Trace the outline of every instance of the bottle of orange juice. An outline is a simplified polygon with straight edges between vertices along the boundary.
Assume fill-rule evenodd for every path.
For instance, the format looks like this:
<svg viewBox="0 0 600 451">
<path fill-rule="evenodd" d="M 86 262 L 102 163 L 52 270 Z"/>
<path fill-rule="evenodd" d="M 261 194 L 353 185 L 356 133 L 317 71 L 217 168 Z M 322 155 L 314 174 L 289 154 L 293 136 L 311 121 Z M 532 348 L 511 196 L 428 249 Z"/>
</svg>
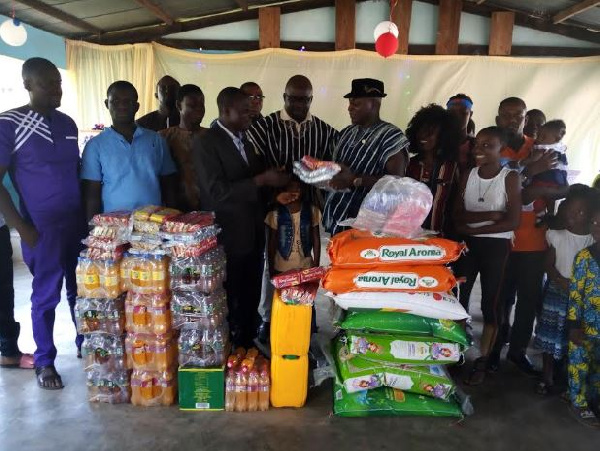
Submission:
<svg viewBox="0 0 600 451">
<path fill-rule="evenodd" d="M 120 288 L 120 283 L 119 279 L 120 273 L 119 263 L 114 260 L 108 260 L 103 263 L 103 267 L 101 273 L 101 283 L 105 292 L 105 297 L 109 299 L 113 299 L 119 296 L 121 292 Z"/>
<path fill-rule="evenodd" d="M 84 295 L 84 274 L 82 261 L 82 257 L 78 257 L 78 263 L 76 267 L 76 282 L 77 286 L 78 296 L 83 297 Z"/>
<path fill-rule="evenodd" d="M 124 257 L 120 263 L 120 283 L 121 291 L 124 292 L 131 290 L 131 273 L 133 258 L 126 253 Z"/>
<path fill-rule="evenodd" d="M 140 270 L 139 266 L 140 258 L 137 256 L 131 258 L 131 260 L 129 263 L 130 271 L 129 276 L 130 274 L 130 282 L 131 290 L 139 289 L 140 280 Z"/>
<path fill-rule="evenodd" d="M 236 374 L 234 369 L 230 368 L 226 373 L 225 394 L 225 411 L 234 411 L 235 407 L 236 395 Z"/>
<path fill-rule="evenodd" d="M 258 403 L 258 411 L 265 411 L 269 410 L 270 390 L 270 380 L 268 371 L 265 367 L 260 373 L 259 380 Z"/>
<path fill-rule="evenodd" d="M 259 400 L 259 373 L 254 369 L 249 372 L 248 376 L 247 393 L 247 410 L 250 412 L 254 412 L 258 410 Z"/>
<path fill-rule="evenodd" d="M 100 288 L 100 277 L 98 268 L 94 261 L 85 258 L 83 267 L 84 271 L 83 278 L 84 276 L 84 291 L 86 292 L 85 296 L 92 297 L 96 297 Z"/>
<path fill-rule="evenodd" d="M 152 293 L 163 293 L 167 290 L 168 280 L 168 269 L 167 260 L 165 256 L 154 256 L 150 259 L 150 263 L 152 270 Z"/>
<path fill-rule="evenodd" d="M 147 293 L 152 291 L 153 282 L 152 279 L 152 262 L 146 255 L 140 258 L 138 266 L 139 270 L 139 285 L 140 293 Z"/>
<path fill-rule="evenodd" d="M 239 412 L 243 412 L 247 411 L 247 374 L 239 367 L 235 375 L 235 411 Z"/>
</svg>

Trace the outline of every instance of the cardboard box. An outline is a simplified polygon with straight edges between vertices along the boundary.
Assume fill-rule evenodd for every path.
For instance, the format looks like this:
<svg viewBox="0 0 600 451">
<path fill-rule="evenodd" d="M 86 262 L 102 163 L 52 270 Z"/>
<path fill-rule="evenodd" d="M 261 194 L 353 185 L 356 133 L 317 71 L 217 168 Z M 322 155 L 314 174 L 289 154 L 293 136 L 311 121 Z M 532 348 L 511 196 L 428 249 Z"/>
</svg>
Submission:
<svg viewBox="0 0 600 451">
<path fill-rule="evenodd" d="M 179 392 L 179 402 L 180 410 L 185 411 L 220 411 L 224 410 L 225 400 L 225 386 L 224 382 L 225 366 L 216 368 L 188 368 L 180 367 L 178 372 Z"/>
</svg>

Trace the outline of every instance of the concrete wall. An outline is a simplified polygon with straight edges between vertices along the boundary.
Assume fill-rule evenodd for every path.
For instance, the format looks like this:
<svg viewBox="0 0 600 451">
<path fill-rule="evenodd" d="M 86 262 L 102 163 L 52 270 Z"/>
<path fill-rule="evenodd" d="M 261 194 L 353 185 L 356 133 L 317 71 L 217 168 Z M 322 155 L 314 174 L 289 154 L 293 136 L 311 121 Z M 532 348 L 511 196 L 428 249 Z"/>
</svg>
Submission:
<svg viewBox="0 0 600 451">
<path fill-rule="evenodd" d="M 0 39 L 0 55 L 4 55 L 23 60 L 37 56 L 46 58 L 52 61 L 58 67 L 62 69 L 66 69 L 66 51 L 64 39 L 62 37 L 46 32 L 23 23 L 27 31 L 28 38 L 25 44 L 19 47 L 14 47 L 7 45 L 4 41 Z M 7 17 L 0 15 L 0 23 L 6 21 Z"/>
</svg>

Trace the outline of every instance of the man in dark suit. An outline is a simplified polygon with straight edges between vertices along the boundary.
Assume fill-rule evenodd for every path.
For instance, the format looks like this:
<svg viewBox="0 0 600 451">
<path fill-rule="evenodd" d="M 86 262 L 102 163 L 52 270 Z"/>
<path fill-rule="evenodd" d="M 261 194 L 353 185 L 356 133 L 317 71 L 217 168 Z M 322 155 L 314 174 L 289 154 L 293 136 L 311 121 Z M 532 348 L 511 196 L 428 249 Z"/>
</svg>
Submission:
<svg viewBox="0 0 600 451">
<path fill-rule="evenodd" d="M 245 134 L 251 123 L 248 97 L 238 88 L 229 87 L 222 90 L 217 98 L 219 118 L 207 132 L 195 140 L 192 147 L 192 155 L 199 188 L 202 209 L 215 212 L 222 231 L 219 239 L 224 246 L 227 258 L 227 281 L 225 285 L 230 312 L 229 321 L 235 345 L 251 346 L 256 334 L 258 318 L 257 312 L 261 291 L 264 246 L 266 203 L 265 188 L 286 186 L 288 176 L 273 169 L 265 170 L 265 163 L 247 140 Z"/>
</svg>

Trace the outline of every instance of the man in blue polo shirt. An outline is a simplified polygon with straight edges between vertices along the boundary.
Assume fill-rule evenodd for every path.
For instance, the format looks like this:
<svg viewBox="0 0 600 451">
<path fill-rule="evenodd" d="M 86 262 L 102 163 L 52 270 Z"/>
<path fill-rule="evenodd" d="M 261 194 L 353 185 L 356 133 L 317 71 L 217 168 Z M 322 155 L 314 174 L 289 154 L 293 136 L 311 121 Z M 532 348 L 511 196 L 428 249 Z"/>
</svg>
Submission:
<svg viewBox="0 0 600 451">
<path fill-rule="evenodd" d="M 166 141 L 156 132 L 137 126 L 134 119 L 139 107 L 137 91 L 132 84 L 126 81 L 117 81 L 108 88 L 105 104 L 109 111 L 112 119 L 112 125 L 87 143 L 83 153 L 81 175 L 85 208 L 88 219 L 97 213 L 121 210 L 131 210 L 146 205 L 172 205 L 175 182 L 176 168 L 172 160 Z"/>
</svg>

